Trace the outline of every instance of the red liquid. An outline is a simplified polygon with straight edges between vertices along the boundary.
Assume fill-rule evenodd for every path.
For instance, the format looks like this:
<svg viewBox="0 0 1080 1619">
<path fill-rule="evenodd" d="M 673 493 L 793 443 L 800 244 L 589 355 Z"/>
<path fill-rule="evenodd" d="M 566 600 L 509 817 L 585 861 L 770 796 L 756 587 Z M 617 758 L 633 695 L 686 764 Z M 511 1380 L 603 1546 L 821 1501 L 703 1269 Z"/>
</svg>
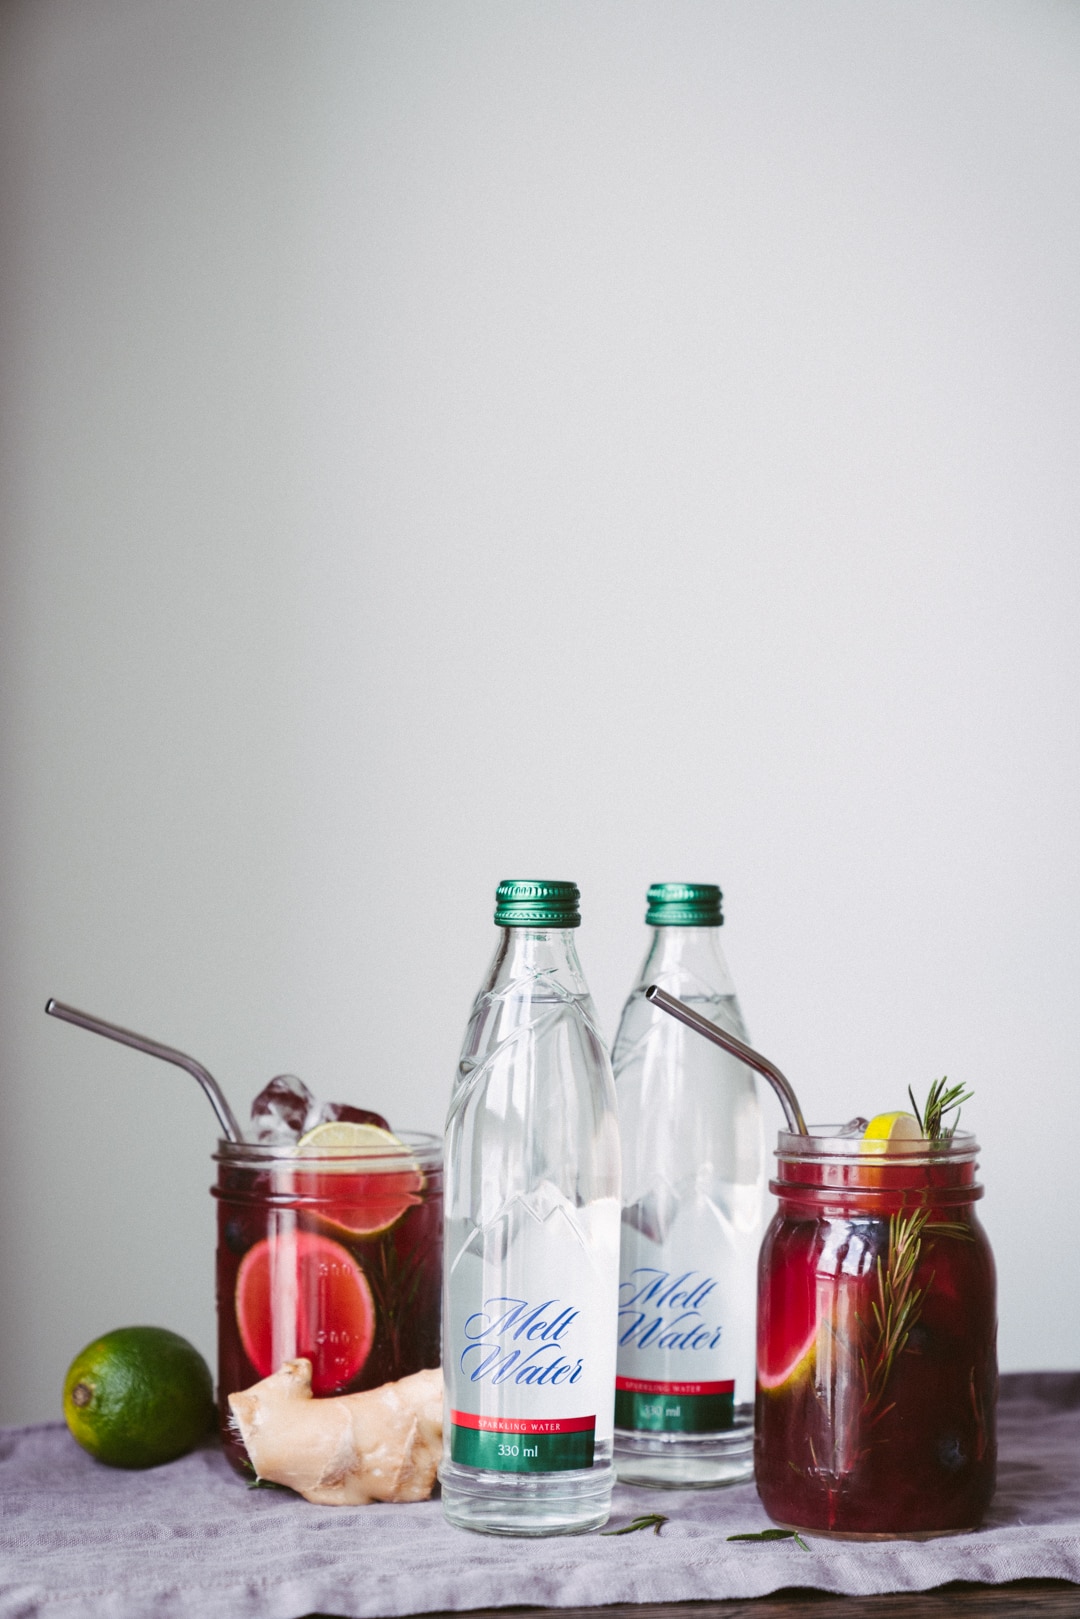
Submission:
<svg viewBox="0 0 1080 1619">
<path fill-rule="evenodd" d="M 219 1333 L 219 1413 L 226 1452 L 235 1467 L 250 1477 L 246 1452 L 229 1425 L 228 1395 L 260 1381 L 286 1360 L 304 1356 L 312 1361 L 315 1396 L 357 1392 L 439 1364 L 442 1239 L 442 1168 L 425 1166 L 424 1173 L 390 1171 L 358 1173 L 337 1169 L 297 1168 L 293 1159 L 288 1167 L 220 1163 L 218 1197 L 217 1297 Z"/>
<path fill-rule="evenodd" d="M 755 1467 L 759 1492 L 768 1515 L 786 1526 L 847 1535 L 938 1534 L 978 1526 L 992 1496 L 995 1479 L 996 1326 L 994 1265 L 988 1242 L 972 1208 L 974 1163 L 884 1164 L 879 1159 L 868 1164 L 781 1164 L 780 1209 L 764 1240 L 759 1269 L 759 1381 L 756 1409 Z M 904 1279 L 905 1230 L 912 1266 Z"/>
</svg>

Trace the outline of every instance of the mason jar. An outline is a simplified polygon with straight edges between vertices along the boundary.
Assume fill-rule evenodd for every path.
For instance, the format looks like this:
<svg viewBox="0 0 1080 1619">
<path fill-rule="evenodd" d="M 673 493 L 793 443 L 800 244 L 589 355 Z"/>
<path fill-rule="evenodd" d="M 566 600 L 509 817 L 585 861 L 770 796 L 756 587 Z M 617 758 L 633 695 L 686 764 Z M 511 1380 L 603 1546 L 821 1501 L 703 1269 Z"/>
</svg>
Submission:
<svg viewBox="0 0 1080 1619">
<path fill-rule="evenodd" d="M 312 1362 L 312 1386 L 315 1397 L 361 1391 L 439 1364 L 443 1205 L 441 1142 L 431 1135 L 400 1133 L 397 1146 L 303 1149 L 221 1141 L 217 1153 L 217 1297 L 219 1348 L 218 1398 L 225 1449 L 235 1468 L 251 1476 L 246 1454 L 229 1421 L 228 1395 L 251 1386 L 289 1361 L 303 1356 Z"/>
<path fill-rule="evenodd" d="M 758 1490 L 767 1513 L 782 1527 L 850 1538 L 926 1537 L 976 1528 L 987 1509 L 995 1484 L 996 1327 L 995 1270 L 990 1247 L 974 1207 L 984 1192 L 977 1180 L 975 1137 L 958 1131 L 948 1139 L 870 1143 L 832 1127 L 816 1127 L 808 1136 L 780 1133 L 773 1191 L 780 1201 L 760 1254 L 755 1459 Z"/>
</svg>

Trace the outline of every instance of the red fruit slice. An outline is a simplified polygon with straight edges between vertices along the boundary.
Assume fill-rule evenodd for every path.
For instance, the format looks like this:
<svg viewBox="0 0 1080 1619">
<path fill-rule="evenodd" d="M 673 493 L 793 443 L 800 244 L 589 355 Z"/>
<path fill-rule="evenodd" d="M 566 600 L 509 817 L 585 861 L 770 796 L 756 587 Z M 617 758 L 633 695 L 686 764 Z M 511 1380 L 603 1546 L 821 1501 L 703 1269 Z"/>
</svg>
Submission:
<svg viewBox="0 0 1080 1619">
<path fill-rule="evenodd" d="M 359 1265 L 345 1248 L 327 1237 L 304 1231 L 293 1231 L 262 1239 L 247 1252 L 239 1268 L 235 1292 L 236 1315 L 245 1352 L 260 1377 L 269 1376 L 285 1360 L 303 1356 L 312 1361 L 312 1391 L 317 1395 L 338 1391 L 360 1372 L 371 1350 L 375 1331 L 375 1308 L 370 1287 Z"/>
<path fill-rule="evenodd" d="M 297 1146 L 297 1157 L 319 1159 L 317 1167 L 292 1172 L 293 1194 L 308 1202 L 312 1213 L 327 1227 L 358 1238 L 380 1234 L 394 1225 L 409 1207 L 419 1203 L 425 1183 L 424 1176 L 405 1144 L 386 1129 L 353 1121 L 327 1121 L 302 1136 Z M 394 1167 L 357 1169 L 355 1161 L 373 1158 Z"/>
<path fill-rule="evenodd" d="M 408 1208 L 420 1203 L 425 1180 L 421 1172 L 407 1171 L 364 1174 L 332 1171 L 295 1171 L 292 1176 L 292 1194 L 304 1202 L 309 1211 L 322 1225 L 355 1238 L 375 1236 L 391 1228 Z"/>
<path fill-rule="evenodd" d="M 759 1298 L 758 1331 L 758 1383 L 763 1390 L 774 1391 L 806 1375 L 812 1367 L 818 1327 L 815 1242 L 816 1228 L 812 1221 L 785 1231 L 772 1248 Z"/>
</svg>

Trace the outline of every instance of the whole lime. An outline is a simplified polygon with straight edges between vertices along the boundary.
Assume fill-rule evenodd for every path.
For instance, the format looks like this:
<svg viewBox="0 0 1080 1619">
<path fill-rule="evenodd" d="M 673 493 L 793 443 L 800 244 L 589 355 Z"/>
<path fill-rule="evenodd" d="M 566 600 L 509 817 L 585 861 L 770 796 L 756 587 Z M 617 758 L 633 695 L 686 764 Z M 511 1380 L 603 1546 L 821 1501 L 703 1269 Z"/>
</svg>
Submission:
<svg viewBox="0 0 1080 1619">
<path fill-rule="evenodd" d="M 64 1413 L 69 1429 L 80 1445 L 101 1461 L 117 1467 L 142 1468 L 169 1462 L 190 1451 L 210 1428 L 214 1412 L 211 1374 L 203 1357 L 186 1339 L 169 1330 L 148 1325 L 116 1329 L 86 1346 L 72 1361 L 64 1383 Z"/>
</svg>

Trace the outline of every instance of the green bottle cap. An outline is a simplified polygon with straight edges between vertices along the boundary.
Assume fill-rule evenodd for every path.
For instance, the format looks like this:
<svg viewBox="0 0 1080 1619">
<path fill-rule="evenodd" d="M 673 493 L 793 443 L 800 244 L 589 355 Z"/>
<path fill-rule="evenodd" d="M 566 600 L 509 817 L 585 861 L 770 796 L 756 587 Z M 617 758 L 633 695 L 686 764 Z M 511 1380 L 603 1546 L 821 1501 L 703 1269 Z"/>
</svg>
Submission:
<svg viewBox="0 0 1080 1619">
<path fill-rule="evenodd" d="M 579 890 L 576 883 L 561 881 L 521 880 L 506 880 L 499 884 L 496 897 L 495 925 L 505 927 L 511 926 L 545 928 L 577 928 L 581 923 Z"/>
<path fill-rule="evenodd" d="M 721 890 L 714 884 L 658 883 L 650 886 L 647 897 L 646 924 L 654 926 L 719 926 L 723 923 Z"/>
</svg>

